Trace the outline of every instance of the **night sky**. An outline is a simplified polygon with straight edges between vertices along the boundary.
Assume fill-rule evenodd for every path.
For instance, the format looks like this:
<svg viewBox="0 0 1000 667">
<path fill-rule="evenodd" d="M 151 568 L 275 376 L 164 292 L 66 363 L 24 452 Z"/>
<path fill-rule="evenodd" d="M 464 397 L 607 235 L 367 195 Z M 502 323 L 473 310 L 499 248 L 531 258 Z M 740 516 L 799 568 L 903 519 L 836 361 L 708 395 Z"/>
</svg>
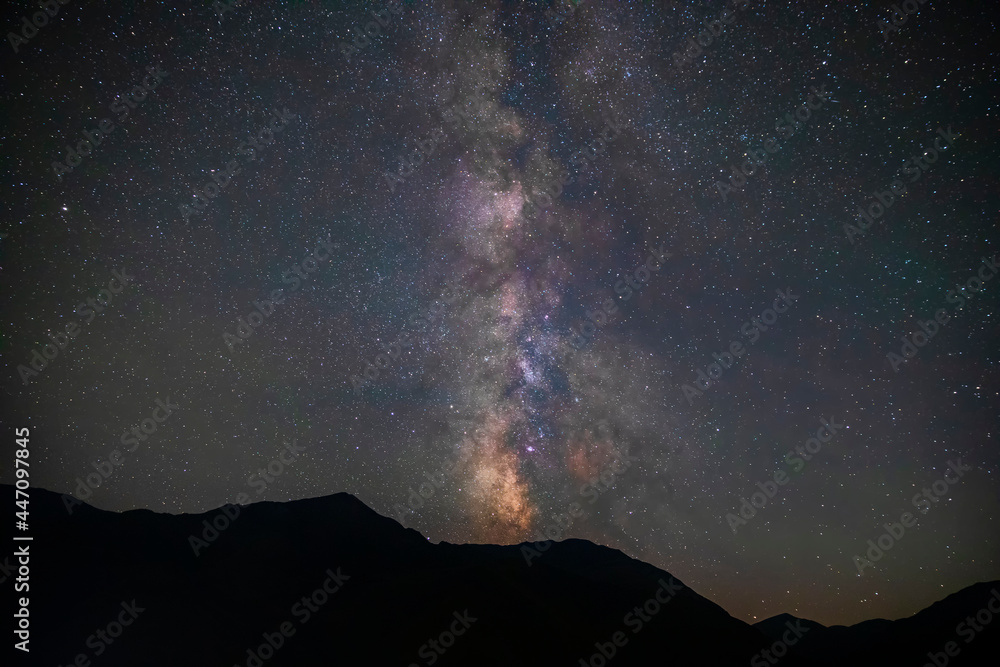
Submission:
<svg viewBox="0 0 1000 667">
<path fill-rule="evenodd" d="M 13 445 L 14 427 L 31 428 L 31 485 L 77 495 L 101 509 L 204 512 L 228 502 L 284 501 L 345 491 L 435 541 L 508 543 L 570 537 L 590 539 L 661 567 L 745 621 L 786 612 L 828 624 L 907 616 L 974 582 L 1000 578 L 998 318 L 998 216 L 997 13 L 987 3 L 910 0 L 894 27 L 891 2 L 511 2 L 384 2 L 100 3 L 71 0 L 37 30 L 22 24 L 36 3 L 6 3 L 2 63 L 2 336 L 4 437 Z M 877 563 L 858 560 L 907 511 L 915 521 Z M 3 482 L 13 483 L 12 455 L 0 461 Z"/>
</svg>

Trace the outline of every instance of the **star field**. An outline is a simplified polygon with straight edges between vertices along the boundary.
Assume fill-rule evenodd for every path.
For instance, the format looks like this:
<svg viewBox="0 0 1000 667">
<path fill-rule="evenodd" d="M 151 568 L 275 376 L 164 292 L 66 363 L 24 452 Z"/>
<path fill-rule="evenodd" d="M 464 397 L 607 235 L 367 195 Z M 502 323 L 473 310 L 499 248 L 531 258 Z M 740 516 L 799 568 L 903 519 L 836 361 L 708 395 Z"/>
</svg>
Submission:
<svg viewBox="0 0 1000 667">
<path fill-rule="evenodd" d="M 737 2 L 435 2 L 290 2 L 233 4 L 140 2 L 124 7 L 70 3 L 2 62 L 5 221 L 0 228 L 4 426 L 32 428 L 32 485 L 72 494 L 135 426 L 146 437 L 85 500 L 103 509 L 201 513 L 236 499 L 282 501 L 345 491 L 437 542 L 535 543 L 561 522 L 561 537 L 587 538 L 664 568 L 738 617 L 751 621 L 786 612 L 828 624 L 906 616 L 973 582 L 998 578 L 998 280 L 961 291 L 997 254 L 997 13 L 973 2 L 925 3 L 897 31 L 882 32 L 892 4 Z M 844 425 L 735 531 L 728 519 L 816 432 L 822 418 Z M 859 574 L 854 560 L 906 510 L 919 520 L 880 560 Z M 960 460 L 972 468 L 923 514 L 911 500 Z M 106 117 L 116 125 L 71 171 L 53 168 Z M 258 491 L 247 482 L 295 440 L 303 453 Z M 865 231 L 848 229 L 897 178 L 906 188 Z M 135 276 L 88 320 L 78 305 L 106 290 L 115 270 Z M 31 366 L 32 355 L 75 322 L 80 330 L 40 371 Z M 689 43 L 727 8 L 735 19 L 682 65 Z M 941 308 L 951 317 L 909 358 L 901 348 Z M 148 75 L 147 66 L 166 73 L 125 115 L 113 109 Z M 703 389 L 696 382 L 735 340 L 746 350 Z M 753 321 L 775 305 L 778 290 L 797 297 L 770 324 Z M 935 159 L 911 170 L 940 132 L 954 137 Z M 742 180 L 732 176 L 751 151 L 768 157 Z M 3 24 L 17 30 L 26 8 L 7 8 Z M 816 89 L 825 91 L 820 106 L 794 117 Z M 158 399 L 178 405 L 163 421 L 154 417 Z"/>
</svg>

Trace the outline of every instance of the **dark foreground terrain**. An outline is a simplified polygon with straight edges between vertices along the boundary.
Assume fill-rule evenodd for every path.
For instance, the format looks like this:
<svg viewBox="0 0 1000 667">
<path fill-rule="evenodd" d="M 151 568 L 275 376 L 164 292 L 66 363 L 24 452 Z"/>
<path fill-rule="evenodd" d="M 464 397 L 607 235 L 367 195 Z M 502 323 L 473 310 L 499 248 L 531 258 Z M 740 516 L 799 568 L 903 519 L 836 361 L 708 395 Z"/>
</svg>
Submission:
<svg viewBox="0 0 1000 667">
<path fill-rule="evenodd" d="M 211 666 L 456 665 L 595 665 L 777 665 L 915 666 L 927 664 L 967 666 L 998 664 L 1000 623 L 980 625 L 990 602 L 1000 611 L 1000 582 L 987 582 L 966 588 L 912 617 L 896 621 L 872 620 L 850 627 L 828 627 L 782 615 L 752 626 L 738 620 L 661 570 L 611 549 L 580 540 L 559 541 L 528 565 L 519 546 L 431 544 L 418 533 L 376 513 L 348 493 L 291 502 L 232 506 L 202 515 L 165 515 L 142 510 L 114 514 L 76 503 L 70 515 L 60 495 L 35 488 L 31 494 L 30 593 L 30 655 L 5 647 L 19 665 Z M 13 606 L 16 557 L 4 561 L 5 636 L 11 637 Z M 3 498 L 13 498 L 13 487 L 2 486 Z M 970 615 L 979 631 L 966 624 Z"/>
</svg>

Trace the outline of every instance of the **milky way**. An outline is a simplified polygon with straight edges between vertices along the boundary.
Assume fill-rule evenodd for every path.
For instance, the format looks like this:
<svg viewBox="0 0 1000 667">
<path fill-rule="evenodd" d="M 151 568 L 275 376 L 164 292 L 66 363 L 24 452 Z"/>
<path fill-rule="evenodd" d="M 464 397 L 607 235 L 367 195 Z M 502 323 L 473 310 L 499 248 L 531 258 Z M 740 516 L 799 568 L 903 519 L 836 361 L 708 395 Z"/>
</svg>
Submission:
<svg viewBox="0 0 1000 667">
<path fill-rule="evenodd" d="M 115 510 L 207 511 L 248 492 L 255 503 L 348 492 L 434 541 L 513 543 L 571 537 L 594 540 L 662 568 L 748 621 L 785 611 L 827 623 L 908 615 L 957 589 L 998 576 L 996 289 L 990 281 L 958 310 L 946 298 L 996 252 L 996 30 L 974 3 L 925 4 L 898 31 L 882 32 L 892 4 L 738 2 L 424 3 L 298 2 L 170 5 L 139 3 L 134 10 L 69 4 L 38 34 L 4 55 L 6 219 L 2 226 L 4 422 L 33 428 L 33 483 Z M 959 457 L 973 468 L 876 567 L 859 574 L 852 559 Z M 742 525 L 730 520 L 816 431 L 823 418 L 845 425 Z M 33 375 L 19 371 L 81 316 L 76 309 L 123 269 L 137 277 Z M 179 406 L 96 488 L 79 486 L 163 400 Z M 146 75 L 149 67 L 166 74 L 79 163 L 68 155 Z M 896 363 L 903 341 L 944 306 L 953 317 L 920 351 Z M 259 493 L 247 483 L 294 439 L 305 452 Z M 864 232 L 846 230 L 898 177 L 907 187 Z M 911 182 L 913 163 L 941 131 L 955 139 Z M 710 41 L 701 33 L 729 7 L 736 13 Z M 787 310 L 768 318 L 778 291 L 797 295 Z M 736 178 L 751 153 L 768 159 Z M 262 133 L 275 116 L 289 119 L 279 132 Z M 796 111 L 821 89 L 823 105 Z M 11 8 L 4 25 L 20 26 L 21 15 Z M 746 353 L 725 362 L 736 341 Z"/>
</svg>

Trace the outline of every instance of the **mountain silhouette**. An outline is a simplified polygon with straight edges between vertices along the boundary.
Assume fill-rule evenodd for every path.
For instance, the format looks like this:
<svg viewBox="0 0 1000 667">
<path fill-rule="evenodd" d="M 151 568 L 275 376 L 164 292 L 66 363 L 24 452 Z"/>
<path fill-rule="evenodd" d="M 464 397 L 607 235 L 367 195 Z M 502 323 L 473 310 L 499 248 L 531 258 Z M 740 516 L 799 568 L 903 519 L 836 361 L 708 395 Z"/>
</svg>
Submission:
<svg viewBox="0 0 1000 667">
<path fill-rule="evenodd" d="M 818 623 L 783 614 L 762 621 L 754 625 L 772 640 L 779 636 L 786 623 L 797 621 L 810 628 L 797 647 L 800 654 L 823 666 L 856 665 L 861 667 L 891 665 L 930 665 L 934 667 L 949 665 L 995 665 L 1000 653 L 1000 614 L 990 610 L 990 605 L 1000 612 L 1000 581 L 977 583 L 949 596 L 912 616 L 894 621 L 875 619 L 862 622 L 852 626 L 824 626 Z M 997 615 L 997 622 L 981 624 L 976 618 L 983 609 L 988 610 L 981 617 L 988 620 Z M 954 642 L 952 657 L 945 651 L 947 642 Z M 975 625 L 968 623 L 970 616 Z"/>
<path fill-rule="evenodd" d="M 962 647 L 948 665 L 994 665 L 999 643 L 995 627 L 986 627 L 968 644 L 955 635 L 955 625 L 984 606 L 999 581 L 974 585 L 907 619 L 830 627 L 782 615 L 752 626 L 734 618 L 666 572 L 609 548 L 573 538 L 533 552 L 531 544 L 509 546 L 436 544 L 344 493 L 283 503 L 263 502 L 241 507 L 231 505 L 203 514 L 169 515 L 140 509 L 121 513 L 103 511 L 44 489 L 31 489 L 31 534 L 30 551 L 30 592 L 5 595 L 11 620 L 16 597 L 29 596 L 30 654 L 13 651 L 19 665 L 264 667 L 352 664 L 410 666 L 696 665 L 713 666 L 779 664 L 785 666 L 922 664 L 951 639 Z M 16 558 L 3 562 L 6 588 L 16 576 Z M 1 485 L 6 498 L 14 497 L 13 486 Z M 786 652 L 782 637 L 796 640 Z"/>
</svg>

